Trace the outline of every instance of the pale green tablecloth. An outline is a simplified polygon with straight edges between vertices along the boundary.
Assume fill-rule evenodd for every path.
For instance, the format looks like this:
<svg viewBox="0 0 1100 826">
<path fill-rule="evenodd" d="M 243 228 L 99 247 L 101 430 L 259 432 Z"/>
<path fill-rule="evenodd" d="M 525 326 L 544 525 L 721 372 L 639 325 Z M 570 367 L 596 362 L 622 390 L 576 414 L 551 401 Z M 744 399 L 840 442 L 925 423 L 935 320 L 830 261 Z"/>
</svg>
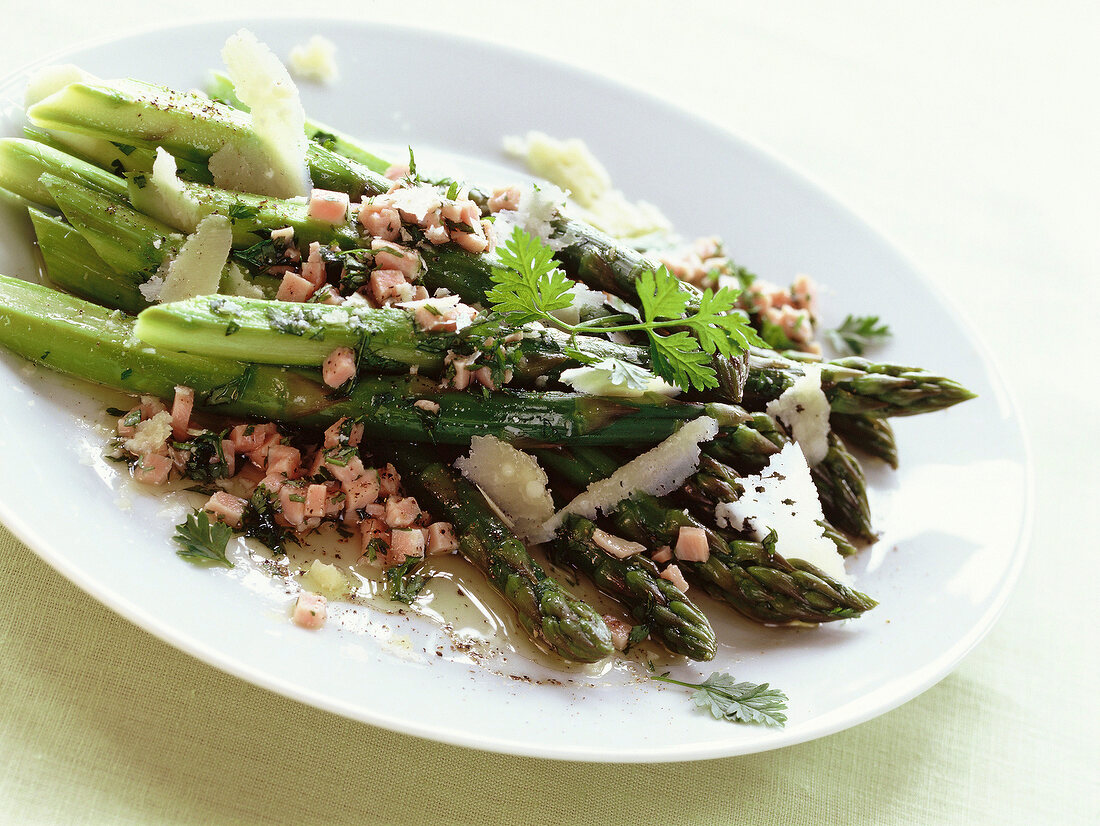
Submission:
<svg viewBox="0 0 1100 826">
<path fill-rule="evenodd" d="M 955 673 L 916 700 L 876 720 L 828 738 L 766 754 L 670 766 L 583 765 L 484 754 L 397 735 L 320 712 L 226 676 L 165 645 L 87 598 L 0 529 L 0 824 L 449 823 L 570 824 L 1090 824 L 1100 823 L 1094 523 L 1086 517 L 1100 499 L 1095 427 L 1100 398 L 1093 361 L 1100 253 L 1097 247 L 1100 127 L 1095 104 L 1098 16 L 1092 3 L 869 3 L 858 0 L 694 3 L 667 16 L 668 4 L 564 0 L 532 7 L 510 2 L 384 4 L 330 0 L 325 11 L 445 30 L 525 48 L 652 91 L 782 154 L 814 175 L 903 248 L 967 314 L 1006 368 L 1036 454 L 1036 534 L 1020 585 L 996 628 Z M 185 22 L 214 15 L 304 11 L 289 0 L 174 0 L 59 0 L 20 6 L 0 61 L 2 73 L 56 49 L 156 22 Z M 0 486 L 18 484 L 16 469 L 0 467 Z"/>
<path fill-rule="evenodd" d="M 1037 577 L 1016 595 L 1000 625 L 956 673 L 922 696 L 888 715 L 823 740 L 759 755 L 666 766 L 563 763 L 482 753 L 395 734 L 312 709 L 228 676 L 166 645 L 88 598 L 0 528 L 0 598 L 5 620 L 0 629 L 0 823 L 108 823 L 141 824 L 281 823 L 322 824 L 667 824 L 1084 824 L 1097 822 L 1095 725 L 1079 725 L 1094 715 L 1095 676 L 1073 684 L 1061 648 L 1043 645 L 1034 618 L 1044 602 L 1040 561 L 1032 559 L 1029 574 Z"/>
</svg>

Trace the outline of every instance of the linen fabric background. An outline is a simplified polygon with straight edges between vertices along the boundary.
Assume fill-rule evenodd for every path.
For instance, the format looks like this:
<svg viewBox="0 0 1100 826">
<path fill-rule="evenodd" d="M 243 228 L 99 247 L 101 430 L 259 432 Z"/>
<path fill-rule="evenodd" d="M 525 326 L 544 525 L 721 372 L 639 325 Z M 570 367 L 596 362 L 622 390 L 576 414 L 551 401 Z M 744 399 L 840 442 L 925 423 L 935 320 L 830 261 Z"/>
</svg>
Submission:
<svg viewBox="0 0 1100 826">
<path fill-rule="evenodd" d="M 1022 578 L 998 625 L 954 673 L 917 699 L 875 720 L 817 741 L 759 755 L 671 765 L 597 765 L 492 755 L 412 738 L 346 720 L 256 688 L 173 649 L 85 596 L 0 527 L 0 822 L 27 824 L 207 824 L 211 823 L 504 824 L 1089 824 L 1100 822 L 1095 601 L 1091 573 L 1097 536 L 1084 517 L 1099 495 L 1094 425 L 1100 400 L 1088 337 L 1096 330 L 1100 171 L 1094 154 L 1100 139 L 1095 93 L 1100 19 L 1089 3 L 725 3 L 559 2 L 548 4 L 331 2 L 323 13 L 446 30 L 525 48 L 647 90 L 774 151 L 811 175 L 899 246 L 965 313 L 995 354 L 1022 409 L 1036 464 L 1036 527 Z M 0 60 L 1 75 L 49 52 L 139 28 L 216 17 L 304 13 L 300 4 L 238 0 L 231 9 L 214 2 L 4 2 L 9 38 Z M 18 484 L 18 468 L 0 468 L 0 488 Z"/>
</svg>

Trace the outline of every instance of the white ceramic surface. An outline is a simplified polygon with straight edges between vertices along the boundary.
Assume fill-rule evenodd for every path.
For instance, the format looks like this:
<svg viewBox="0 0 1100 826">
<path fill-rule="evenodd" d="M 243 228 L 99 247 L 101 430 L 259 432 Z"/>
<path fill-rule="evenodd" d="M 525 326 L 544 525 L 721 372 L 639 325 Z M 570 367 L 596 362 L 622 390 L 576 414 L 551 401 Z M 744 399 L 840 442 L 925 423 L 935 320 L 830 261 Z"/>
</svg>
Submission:
<svg viewBox="0 0 1100 826">
<path fill-rule="evenodd" d="M 721 234 L 740 262 L 775 282 L 806 271 L 827 285 L 825 321 L 836 324 L 846 312 L 883 314 L 896 334 L 884 357 L 945 371 L 979 393 L 980 399 L 939 414 L 896 422 L 902 460 L 899 473 L 872 469 L 872 503 L 882 540 L 849 564 L 859 587 L 881 601 L 863 620 L 819 629 L 763 629 L 718 610 L 710 611 L 722 646 L 714 664 L 677 669 L 682 678 L 727 669 L 740 679 L 771 682 L 790 696 L 790 720 L 783 730 L 724 724 L 694 712 L 679 688 L 564 675 L 561 685 L 507 679 L 455 656 L 433 656 L 445 640 L 431 623 L 361 611 L 356 622 L 311 635 L 286 623 L 284 589 L 259 569 L 241 564 L 232 572 L 194 568 L 175 557 L 169 537 L 180 506 L 130 491 L 101 459 L 103 401 L 80 386 L 0 353 L 0 519 L 49 563 L 97 598 L 171 644 L 254 683 L 354 719 L 421 736 L 486 749 L 547 757 L 607 761 L 669 761 L 751 753 L 820 737 L 866 720 L 903 703 L 945 676 L 992 626 L 1022 565 L 1030 513 L 1030 467 L 1016 415 L 984 353 L 960 319 L 900 257 L 861 222 L 763 152 L 670 107 L 577 71 L 486 45 L 420 32 L 347 23 L 278 21 L 250 26 L 281 55 L 316 30 L 337 42 L 343 80 L 330 88 L 302 84 L 307 112 L 378 145 L 403 145 L 470 158 L 470 168 L 500 161 L 500 137 L 533 129 L 585 139 L 628 195 L 655 201 L 684 231 Z M 219 23 L 149 33 L 59 57 L 102 76 L 131 75 L 183 87 L 198 86 L 234 25 Z M 29 276 L 36 270 L 23 216 L 7 206 L 0 218 L 0 272 Z M 0 85 L 6 134 L 19 130 L 22 74 Z M 380 55 L 409 56 L 398 83 L 360 83 Z M 536 677 L 549 675 L 534 665 L 524 670 Z"/>
</svg>

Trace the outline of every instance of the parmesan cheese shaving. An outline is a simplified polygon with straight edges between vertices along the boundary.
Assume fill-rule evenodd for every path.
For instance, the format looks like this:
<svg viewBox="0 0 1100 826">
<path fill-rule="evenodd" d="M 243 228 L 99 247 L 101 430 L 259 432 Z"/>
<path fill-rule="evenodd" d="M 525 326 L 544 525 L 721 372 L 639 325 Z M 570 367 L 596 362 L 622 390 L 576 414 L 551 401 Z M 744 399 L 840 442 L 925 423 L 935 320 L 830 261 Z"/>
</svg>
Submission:
<svg viewBox="0 0 1100 826">
<path fill-rule="evenodd" d="M 227 40 L 221 52 L 228 74 L 241 101 L 248 107 L 257 143 L 239 146 L 230 142 L 210 156 L 209 167 L 216 186 L 284 198 L 307 195 L 310 191 L 306 162 L 305 113 L 296 87 L 286 69 L 276 56 L 249 31 L 242 29 Z"/>
<path fill-rule="evenodd" d="M 818 464 L 828 452 L 828 443 L 830 404 L 821 387 L 821 365 L 809 363 L 802 366 L 804 374 L 795 380 L 792 385 L 777 398 L 766 405 L 766 412 L 789 429 L 794 440 L 798 442 L 810 467 Z"/>
<path fill-rule="evenodd" d="M 183 232 L 194 232 L 201 218 L 200 204 L 185 188 L 178 176 L 176 162 L 172 155 L 158 146 L 151 173 L 140 187 L 131 182 L 129 189 L 131 201 L 136 208 Z"/>
<path fill-rule="evenodd" d="M 123 442 L 124 448 L 132 454 L 139 456 L 155 452 L 161 448 L 172 433 L 172 415 L 168 411 L 162 410 L 150 418 L 136 424 L 134 435 Z"/>
<path fill-rule="evenodd" d="M 720 504 L 715 510 L 716 521 L 721 528 L 727 524 L 738 530 L 745 530 L 759 540 L 763 540 L 771 529 L 777 533 L 777 552 L 789 559 L 800 559 L 810 563 L 842 582 L 850 582 L 835 544 L 824 536 L 818 521 L 824 520 L 819 498 L 803 453 L 798 444 L 791 442 L 771 457 L 769 463 L 759 475 L 743 477 L 743 492 L 737 501 Z"/>
<path fill-rule="evenodd" d="M 465 476 L 482 490 L 492 502 L 504 512 L 520 537 L 533 542 L 547 541 L 552 535 L 546 535 L 540 528 L 554 513 L 553 501 L 549 491 L 547 475 L 534 457 L 493 436 L 474 437 L 469 454 L 456 460 L 455 465 Z"/>
<path fill-rule="evenodd" d="M 701 451 L 699 445 L 714 438 L 718 432 L 718 422 L 713 418 L 701 417 L 685 424 L 678 431 L 650 450 L 620 468 L 608 478 L 595 482 L 543 525 L 544 531 L 551 535 L 559 528 L 566 514 L 574 513 L 594 520 L 598 509 L 606 514 L 612 512 L 619 502 L 638 492 L 661 496 L 679 488 L 698 465 Z"/>
<path fill-rule="evenodd" d="M 40 68 L 33 73 L 28 80 L 24 96 L 24 108 L 27 109 L 72 83 L 94 83 L 98 79 L 73 64 L 55 64 Z"/>
<path fill-rule="evenodd" d="M 260 288 L 247 279 L 245 272 L 236 262 L 230 262 L 223 273 L 218 292 L 222 294 L 250 298 L 265 298 L 264 293 Z"/>
<path fill-rule="evenodd" d="M 162 302 L 178 301 L 198 296 L 217 294 L 229 253 L 232 239 L 231 225 L 229 219 L 221 215 L 213 214 L 204 219 L 184 243 L 177 255 L 169 261 L 156 298 Z M 152 284 L 152 280 L 142 287 Z"/>
<path fill-rule="evenodd" d="M 335 58 L 336 47 L 331 41 L 321 35 L 313 35 L 306 44 L 293 46 L 289 56 L 289 68 L 294 75 L 313 82 L 327 83 L 336 81 L 339 77 L 339 73 Z"/>
<path fill-rule="evenodd" d="M 527 233 L 540 239 L 554 250 L 559 250 L 571 243 L 569 236 L 565 235 L 552 238 L 553 228 L 550 221 L 556 218 L 564 206 L 566 195 L 561 189 L 554 185 L 544 184 L 540 186 L 530 185 L 520 188 L 520 197 L 516 210 L 501 210 L 495 214 L 491 229 L 494 245 L 503 246 L 512 235 L 514 226 L 519 226 Z"/>
<path fill-rule="evenodd" d="M 560 375 L 560 380 L 569 385 L 575 390 L 584 394 L 617 397 L 639 397 L 650 391 L 673 398 L 680 393 L 681 389 L 650 373 L 650 378 L 646 387 L 641 389 L 627 384 L 614 382 L 612 370 L 593 365 L 565 370 Z"/>
<path fill-rule="evenodd" d="M 631 203 L 620 191 L 613 188 L 610 175 L 581 139 L 557 140 L 537 131 L 531 131 L 524 138 L 506 137 L 504 141 L 505 151 L 523 160 L 531 172 L 568 191 L 574 203 L 579 207 L 577 215 L 615 237 L 632 238 L 658 233 L 668 233 L 671 229 L 670 221 L 654 206 L 645 202 Z"/>
</svg>

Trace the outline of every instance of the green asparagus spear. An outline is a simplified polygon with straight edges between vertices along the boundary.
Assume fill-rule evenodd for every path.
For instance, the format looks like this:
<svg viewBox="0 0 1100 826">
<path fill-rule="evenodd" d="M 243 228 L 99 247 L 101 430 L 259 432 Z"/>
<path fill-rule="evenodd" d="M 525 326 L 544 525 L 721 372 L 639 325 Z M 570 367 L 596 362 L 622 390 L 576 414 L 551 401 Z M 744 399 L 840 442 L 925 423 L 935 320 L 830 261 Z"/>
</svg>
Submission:
<svg viewBox="0 0 1100 826">
<path fill-rule="evenodd" d="M 835 413 L 830 416 L 830 425 L 847 443 L 886 462 L 891 468 L 898 469 L 898 452 L 893 430 L 888 420 L 864 413 L 846 414 Z"/>
<path fill-rule="evenodd" d="M 29 140 L 13 138 L 0 139 L 0 187 L 23 197 L 34 203 L 50 207 L 57 206 L 49 192 L 40 181 L 41 176 L 47 173 L 119 197 L 124 197 L 127 191 L 125 181 L 112 174 L 57 149 Z"/>
<path fill-rule="evenodd" d="M 809 563 L 796 559 L 786 560 L 766 544 L 742 539 L 729 543 L 716 532 L 667 500 L 640 493 L 620 503 L 609 517 L 617 533 L 645 544 L 675 546 L 681 527 L 703 529 L 711 553 L 705 562 L 677 562 L 713 596 L 728 603 L 742 614 L 759 622 L 781 624 L 793 622 L 824 622 L 855 617 L 877 604 L 873 600 L 836 581 Z M 612 473 L 618 462 L 604 451 L 595 449 L 573 449 L 568 456 L 550 451 L 537 451 L 540 463 L 573 484 L 585 485 Z"/>
<path fill-rule="evenodd" d="M 453 467 L 440 461 L 432 450 L 421 446 L 372 443 L 372 450 L 377 458 L 393 463 L 400 473 L 403 485 L 429 511 L 453 523 L 459 538 L 459 552 L 484 573 L 493 587 L 515 608 L 521 624 L 531 637 L 567 659 L 583 662 L 595 662 L 611 654 L 613 650 L 610 634 L 601 616 L 583 601 L 571 595 L 531 558 L 523 543 L 511 533 L 491 510 L 477 489 L 463 478 Z"/>
<path fill-rule="evenodd" d="M 837 435 L 830 432 L 828 453 L 820 462 L 811 468 L 811 476 L 818 490 L 823 512 L 829 522 L 852 536 L 872 542 L 877 536 L 871 524 L 865 477 L 859 463 L 847 450 Z"/>
<path fill-rule="evenodd" d="M 639 556 L 619 559 L 603 550 L 593 541 L 594 523 L 581 517 L 572 516 L 567 518 L 550 547 L 550 557 L 555 563 L 577 568 L 589 577 L 601 591 L 619 600 L 630 610 L 635 619 L 670 650 L 696 660 L 710 660 L 716 655 L 716 643 L 714 633 L 704 614 L 675 586 L 658 576 L 657 567 L 647 558 Z"/>
</svg>

